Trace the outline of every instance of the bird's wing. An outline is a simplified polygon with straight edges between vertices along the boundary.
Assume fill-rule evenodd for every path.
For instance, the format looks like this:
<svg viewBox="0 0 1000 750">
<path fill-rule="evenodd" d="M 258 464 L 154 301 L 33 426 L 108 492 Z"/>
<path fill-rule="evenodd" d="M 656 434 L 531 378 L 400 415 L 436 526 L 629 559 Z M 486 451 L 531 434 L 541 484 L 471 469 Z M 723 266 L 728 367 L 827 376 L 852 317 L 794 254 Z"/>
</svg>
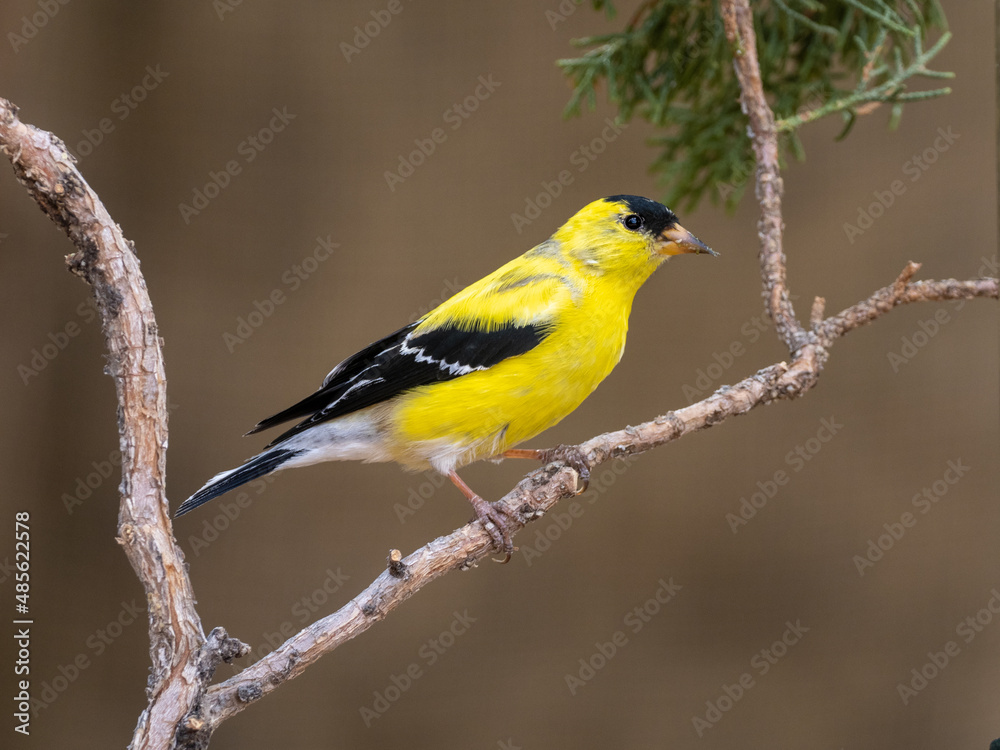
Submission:
<svg viewBox="0 0 1000 750">
<path fill-rule="evenodd" d="M 453 379 L 476 371 L 485 370 L 508 358 L 522 354 L 536 347 L 549 334 L 552 324 L 552 302 L 559 294 L 536 287 L 533 292 L 544 304 L 526 306 L 536 313 L 526 320 L 525 294 L 520 286 L 509 288 L 519 294 L 506 294 L 494 285 L 483 285 L 480 291 L 478 304 L 472 306 L 482 314 L 465 314 L 466 306 L 449 307 L 460 293 L 425 317 L 372 344 L 341 363 L 330 372 L 319 390 L 291 407 L 260 422 L 247 435 L 293 419 L 306 418 L 269 444 L 275 445 L 312 426 L 382 402 L 412 388 Z M 540 287 L 551 287 L 555 281 L 539 281 Z"/>
</svg>

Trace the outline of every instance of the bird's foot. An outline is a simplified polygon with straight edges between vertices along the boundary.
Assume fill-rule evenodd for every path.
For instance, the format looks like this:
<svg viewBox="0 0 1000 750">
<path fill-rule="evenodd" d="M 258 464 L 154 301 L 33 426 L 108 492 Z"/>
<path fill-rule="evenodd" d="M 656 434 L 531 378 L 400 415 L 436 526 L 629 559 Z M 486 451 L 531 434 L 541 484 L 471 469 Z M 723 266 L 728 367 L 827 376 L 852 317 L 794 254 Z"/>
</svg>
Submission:
<svg viewBox="0 0 1000 750">
<path fill-rule="evenodd" d="M 511 560 L 512 552 L 518 549 L 512 545 L 512 533 L 516 531 L 517 527 L 512 525 L 506 514 L 496 506 L 477 495 L 473 495 L 469 500 L 475 511 L 478 520 L 482 521 L 485 529 L 490 536 L 496 549 L 504 554 L 504 559 L 497 561 L 505 564 Z"/>
<path fill-rule="evenodd" d="M 499 561 L 503 564 L 507 563 L 511 558 L 512 552 L 516 550 L 512 543 L 512 534 L 517 531 L 517 526 L 511 523 L 510 519 L 501 508 L 486 501 L 476 493 L 459 477 L 454 470 L 447 475 L 466 497 L 474 509 L 478 520 L 481 520 L 496 549 L 505 555 L 504 559 Z"/>
<path fill-rule="evenodd" d="M 579 495 L 586 491 L 589 485 L 590 475 L 590 465 L 582 451 L 577 446 L 565 445 L 559 445 L 549 449 L 511 449 L 502 454 L 505 458 L 518 458 L 539 460 L 544 464 L 559 462 L 566 464 L 575 470 L 579 477 L 579 485 L 575 493 Z"/>
</svg>

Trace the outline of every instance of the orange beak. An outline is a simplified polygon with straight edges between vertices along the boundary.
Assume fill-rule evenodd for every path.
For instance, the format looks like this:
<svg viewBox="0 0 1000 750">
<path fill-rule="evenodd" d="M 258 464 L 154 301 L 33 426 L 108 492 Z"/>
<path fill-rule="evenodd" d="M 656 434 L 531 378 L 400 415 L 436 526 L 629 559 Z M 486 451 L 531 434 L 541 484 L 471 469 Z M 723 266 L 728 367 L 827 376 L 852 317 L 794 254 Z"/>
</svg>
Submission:
<svg viewBox="0 0 1000 750">
<path fill-rule="evenodd" d="M 656 246 L 658 254 L 669 256 L 680 254 L 708 254 L 718 257 L 718 253 L 714 251 L 687 230 L 678 224 L 677 224 L 661 233 L 660 240 Z"/>
</svg>

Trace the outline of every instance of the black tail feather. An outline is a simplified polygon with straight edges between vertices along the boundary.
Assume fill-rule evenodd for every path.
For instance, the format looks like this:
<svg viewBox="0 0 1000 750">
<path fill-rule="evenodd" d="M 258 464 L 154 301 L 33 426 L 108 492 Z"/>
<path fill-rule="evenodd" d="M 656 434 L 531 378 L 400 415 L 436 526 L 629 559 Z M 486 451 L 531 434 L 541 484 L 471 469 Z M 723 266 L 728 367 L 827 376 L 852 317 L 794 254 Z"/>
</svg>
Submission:
<svg viewBox="0 0 1000 750">
<path fill-rule="evenodd" d="M 279 449 L 266 452 L 254 457 L 238 468 L 217 476 L 184 502 L 176 511 L 175 517 L 180 516 L 225 493 L 252 480 L 270 473 L 301 453 L 301 450 Z"/>
</svg>

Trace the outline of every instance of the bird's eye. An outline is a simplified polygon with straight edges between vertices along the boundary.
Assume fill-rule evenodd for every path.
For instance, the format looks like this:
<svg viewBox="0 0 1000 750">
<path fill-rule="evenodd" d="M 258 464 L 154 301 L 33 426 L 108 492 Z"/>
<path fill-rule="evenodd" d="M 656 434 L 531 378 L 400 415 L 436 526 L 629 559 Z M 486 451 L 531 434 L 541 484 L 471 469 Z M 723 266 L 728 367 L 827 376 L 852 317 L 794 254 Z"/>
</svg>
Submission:
<svg viewBox="0 0 1000 750">
<path fill-rule="evenodd" d="M 623 224 L 628 230 L 635 231 L 642 227 L 644 223 L 643 218 L 636 214 L 629 214 L 623 220 Z"/>
</svg>

